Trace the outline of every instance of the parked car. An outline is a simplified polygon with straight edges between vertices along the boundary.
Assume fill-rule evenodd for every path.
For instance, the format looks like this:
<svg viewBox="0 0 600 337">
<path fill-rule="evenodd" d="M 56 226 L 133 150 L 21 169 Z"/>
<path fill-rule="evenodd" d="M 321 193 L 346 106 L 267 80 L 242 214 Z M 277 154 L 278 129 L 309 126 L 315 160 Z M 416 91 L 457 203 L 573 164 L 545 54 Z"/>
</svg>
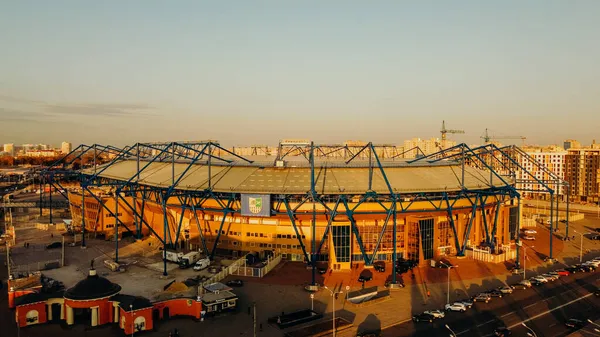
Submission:
<svg viewBox="0 0 600 337">
<path fill-rule="evenodd" d="M 53 249 L 60 248 L 62 247 L 62 243 L 60 242 L 55 242 L 51 243 L 47 245 L 46 244 L 46 249 Z"/>
<path fill-rule="evenodd" d="M 529 279 L 532 281 L 536 280 L 535 281 L 543 283 L 547 283 L 548 281 L 549 280 L 545 278 L 545 277 L 541 275 L 536 275 L 538 276 L 534 276 Z"/>
<path fill-rule="evenodd" d="M 600 297 L 600 290 L 596 290 L 594 293 L 594 294 L 596 297 Z"/>
<path fill-rule="evenodd" d="M 585 326 L 585 321 L 577 319 L 570 319 L 565 322 L 565 324 L 566 326 L 572 329 L 579 329 Z"/>
<path fill-rule="evenodd" d="M 237 279 L 233 279 L 235 280 L 231 280 L 227 282 L 226 281 L 226 285 L 232 287 L 242 287 L 244 284 L 243 280 Z"/>
<path fill-rule="evenodd" d="M 503 297 L 503 293 L 501 291 L 497 290 L 492 290 L 488 292 L 487 292 L 490 296 L 491 297 L 497 297 L 501 298 Z"/>
<path fill-rule="evenodd" d="M 525 229 L 523 232 L 526 234 L 537 234 L 537 231 L 533 229 Z"/>
<path fill-rule="evenodd" d="M 448 311 L 454 311 L 465 312 L 467 308 L 466 307 L 463 303 L 457 302 L 454 303 L 445 305 L 445 310 Z"/>
<path fill-rule="evenodd" d="M 318 266 L 317 271 L 318 273 L 322 275 L 327 273 L 327 268 L 319 267 Z"/>
<path fill-rule="evenodd" d="M 570 275 L 570 272 L 564 269 L 560 269 L 555 271 L 558 275 L 562 276 L 566 276 Z"/>
<path fill-rule="evenodd" d="M 589 239 L 594 240 L 600 240 L 600 235 L 593 235 L 589 237 Z"/>
<path fill-rule="evenodd" d="M 563 269 L 567 271 L 571 274 L 574 274 L 578 272 L 581 272 L 582 270 L 574 265 L 570 266 Z"/>
<path fill-rule="evenodd" d="M 593 266 L 597 269 L 600 264 L 600 261 L 590 260 L 591 261 L 587 261 L 582 265 L 588 265 Z"/>
<path fill-rule="evenodd" d="M 476 302 L 482 302 L 489 303 L 490 299 L 491 301 L 491 297 L 489 294 L 485 293 L 480 293 L 482 294 L 479 294 L 475 297 L 474 297 L 473 301 Z"/>
<path fill-rule="evenodd" d="M 499 327 L 495 329 L 494 334 L 496 336 L 502 337 L 506 337 L 512 335 L 512 332 L 506 327 Z"/>
<path fill-rule="evenodd" d="M 373 265 L 375 271 L 380 272 L 382 273 L 386 271 L 386 266 L 384 261 L 376 261 Z"/>
<path fill-rule="evenodd" d="M 554 281 L 558 279 L 558 276 L 555 276 L 548 273 L 547 273 L 540 275 L 549 281 Z"/>
<path fill-rule="evenodd" d="M 501 287 L 498 289 L 501 293 L 505 294 L 509 294 L 513 293 L 513 288 L 510 286 L 503 286 L 505 287 Z"/>
<path fill-rule="evenodd" d="M 371 281 L 373 277 L 371 276 L 373 275 L 364 274 L 362 275 L 360 275 L 358 279 L 358 282 L 363 283 L 361 282 L 366 282 Z"/>
<path fill-rule="evenodd" d="M 579 264 L 575 265 L 575 267 L 584 272 L 589 272 L 595 270 L 595 267 L 588 265 L 582 264 Z"/>
<path fill-rule="evenodd" d="M 435 318 L 431 315 L 423 313 L 417 315 L 414 315 L 412 318 L 414 322 L 427 322 L 432 323 L 434 319 Z"/>
<path fill-rule="evenodd" d="M 516 283 L 518 284 L 514 284 L 510 286 L 514 289 L 519 289 L 523 290 L 528 288 L 529 287 L 525 285 L 520 283 Z"/>
<path fill-rule="evenodd" d="M 431 310 L 429 311 L 425 311 L 424 314 L 428 314 L 434 317 L 435 318 L 443 318 L 445 317 L 445 313 L 443 311 L 439 310 Z"/>
<path fill-rule="evenodd" d="M 469 299 L 464 299 L 462 300 L 456 301 L 463 304 L 468 308 L 472 308 L 473 304 L 473 301 Z"/>
<path fill-rule="evenodd" d="M 534 241 L 536 238 L 534 236 L 526 235 L 521 239 L 525 240 Z"/>
<path fill-rule="evenodd" d="M 531 287 L 532 285 L 530 281 L 528 280 L 523 280 L 519 282 L 519 283 L 524 285 L 528 287 Z"/>
<path fill-rule="evenodd" d="M 534 286 L 541 286 L 547 283 L 548 282 L 541 282 L 537 280 L 534 280 L 530 283 Z"/>
</svg>

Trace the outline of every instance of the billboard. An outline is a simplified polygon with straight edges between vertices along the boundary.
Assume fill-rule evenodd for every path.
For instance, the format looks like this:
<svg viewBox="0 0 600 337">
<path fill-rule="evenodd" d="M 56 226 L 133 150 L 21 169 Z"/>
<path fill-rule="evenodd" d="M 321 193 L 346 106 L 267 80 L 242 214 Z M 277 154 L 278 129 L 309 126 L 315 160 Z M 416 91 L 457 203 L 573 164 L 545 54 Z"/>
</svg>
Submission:
<svg viewBox="0 0 600 337">
<path fill-rule="evenodd" d="M 270 217 L 270 195 L 256 194 L 241 194 L 241 216 L 249 216 Z"/>
</svg>

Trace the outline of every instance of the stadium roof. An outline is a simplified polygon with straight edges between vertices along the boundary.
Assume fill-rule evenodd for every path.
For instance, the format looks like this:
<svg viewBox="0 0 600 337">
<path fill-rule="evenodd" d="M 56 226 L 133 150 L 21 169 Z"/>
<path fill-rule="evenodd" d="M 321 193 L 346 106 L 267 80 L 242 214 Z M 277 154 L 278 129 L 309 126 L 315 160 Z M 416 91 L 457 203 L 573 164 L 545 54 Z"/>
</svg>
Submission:
<svg viewBox="0 0 600 337">
<path fill-rule="evenodd" d="M 213 191 L 224 193 L 305 194 L 311 188 L 310 166 L 305 160 L 287 164 L 285 168 L 273 167 L 273 161 L 246 163 L 211 163 L 211 187 Z M 176 189 L 183 190 L 204 190 L 209 188 L 209 166 L 204 163 L 197 163 L 185 172 L 190 163 L 176 162 L 153 162 L 141 171 L 137 181 L 137 162 L 133 160 L 124 160 L 114 163 L 83 170 L 83 174 L 92 175 L 98 171 L 100 177 L 123 181 L 129 181 L 154 187 L 167 188 L 179 180 Z M 381 162 L 385 173 L 395 193 L 405 193 L 457 191 L 461 190 L 461 166 L 455 161 L 442 161 L 435 164 L 410 163 L 405 160 Z M 363 194 L 369 190 L 369 170 L 364 161 L 356 161 L 346 164 L 340 160 L 320 160 L 315 165 L 316 190 L 318 194 Z M 490 172 L 465 165 L 465 188 L 470 190 L 485 189 L 493 187 L 504 187 L 505 183 Z M 378 166 L 374 164 L 371 190 L 379 194 L 389 194 L 389 190 Z M 143 168 L 149 163 L 140 161 L 139 167 Z M 515 181 L 502 177 L 512 185 Z M 183 172 L 185 176 L 179 179 Z"/>
</svg>

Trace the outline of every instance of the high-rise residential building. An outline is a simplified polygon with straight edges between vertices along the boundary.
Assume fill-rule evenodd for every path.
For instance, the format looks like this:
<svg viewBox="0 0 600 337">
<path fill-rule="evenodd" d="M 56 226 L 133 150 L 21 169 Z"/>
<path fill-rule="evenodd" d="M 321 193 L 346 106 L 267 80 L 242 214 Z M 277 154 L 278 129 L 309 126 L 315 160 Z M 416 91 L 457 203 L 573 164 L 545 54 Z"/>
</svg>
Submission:
<svg viewBox="0 0 600 337">
<path fill-rule="evenodd" d="M 517 179 L 531 181 L 536 179 L 545 183 L 555 191 L 555 195 L 560 196 L 565 195 L 566 191 L 565 187 L 561 184 L 553 184 L 551 175 L 539 165 L 544 166 L 557 176 L 564 180 L 565 174 L 565 159 L 568 153 L 559 148 L 554 150 L 544 149 L 537 149 L 539 150 L 530 149 L 526 152 L 534 161 L 525 156 L 519 156 L 519 163 L 527 172 L 520 170 L 517 173 Z M 547 191 L 542 185 L 535 183 L 519 183 L 519 188 L 523 190 L 523 195 L 536 198 L 544 198 L 548 197 Z"/>
<path fill-rule="evenodd" d="M 405 158 L 415 158 L 419 152 L 415 149 L 416 150 L 410 150 L 418 146 L 424 155 L 435 153 L 440 151 L 443 149 L 441 140 L 438 138 L 432 138 L 427 140 L 418 138 L 412 138 L 414 139 L 404 141 L 404 151 L 409 151 L 405 153 Z M 450 140 L 446 140 L 446 144 L 445 148 L 456 146 L 456 142 Z"/>
<path fill-rule="evenodd" d="M 573 149 L 568 150 L 565 160 L 565 179 L 569 184 L 570 188 L 569 195 L 577 201 L 596 202 L 600 200 L 599 196 L 600 186 L 600 148 L 593 148 Z"/>
<path fill-rule="evenodd" d="M 4 152 L 6 152 L 12 156 L 14 156 L 15 148 L 14 149 L 14 144 L 10 143 L 11 144 L 4 144 L 3 149 L 4 147 Z"/>
<path fill-rule="evenodd" d="M 581 147 L 581 143 L 576 140 L 570 139 L 568 139 L 564 141 L 564 145 L 563 146 L 565 150 L 582 148 Z"/>
<path fill-rule="evenodd" d="M 71 152 L 72 150 L 72 144 L 68 142 L 62 142 L 61 146 L 61 150 L 62 154 L 67 154 Z"/>
</svg>

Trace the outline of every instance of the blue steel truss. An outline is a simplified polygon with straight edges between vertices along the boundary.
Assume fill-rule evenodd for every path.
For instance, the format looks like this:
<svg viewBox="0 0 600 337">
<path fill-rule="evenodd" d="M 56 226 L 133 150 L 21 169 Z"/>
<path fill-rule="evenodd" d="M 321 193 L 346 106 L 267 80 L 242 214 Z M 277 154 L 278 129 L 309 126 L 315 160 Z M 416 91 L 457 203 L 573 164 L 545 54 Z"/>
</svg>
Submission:
<svg viewBox="0 0 600 337">
<path fill-rule="evenodd" d="M 500 148 L 490 145 L 474 148 L 462 144 L 428 155 L 423 155 L 406 163 L 422 161 L 433 162 L 444 160 L 460 164 L 461 190 L 452 192 L 400 194 L 393 189 L 377 150 L 388 146 L 369 143 L 362 147 L 343 145 L 318 145 L 312 144 L 279 146 L 278 160 L 290 155 L 302 156 L 309 162 L 311 173 L 311 189 L 302 195 L 273 195 L 271 215 L 288 217 L 296 234 L 305 259 L 312 267 L 312 284 L 315 284 L 316 257 L 320 252 L 336 218 L 342 216 L 348 220 L 366 265 L 373 264 L 383 237 L 391 222 L 393 234 L 393 259 L 396 260 L 397 213 L 446 212 L 453 234 L 455 247 L 458 255 L 464 255 L 474 220 L 478 211 L 483 213 L 486 243 L 494 250 L 498 215 L 496 211 L 493 220 L 486 218 L 485 207 L 489 198 L 494 198 L 497 208 L 505 201 L 516 198 L 520 206 L 521 198 L 515 178 L 517 170 L 523 170 L 536 182 L 553 193 L 549 186 L 519 165 L 518 160 L 510 154 L 521 153 L 519 148 Z M 114 188 L 117 205 L 116 213 L 102 205 L 116 220 L 115 234 L 120 226 L 127 230 L 132 230 L 119 219 L 117 207 L 124 207 L 133 213 L 135 230 L 139 237 L 142 227 L 148 228 L 160 241 L 164 249 L 177 245 L 181 231 L 182 220 L 186 212 L 192 213 L 201 239 L 201 249 L 212 257 L 216 252 L 222 230 L 228 216 L 240 215 L 240 210 L 232 207 L 239 199 L 238 193 L 220 193 L 213 191 L 211 166 L 235 165 L 234 161 L 252 163 L 252 161 L 222 147 L 215 141 L 192 142 L 139 143 L 119 149 L 115 147 L 96 145 L 90 146 L 82 145 L 43 171 L 43 179 L 51 184 L 59 185 L 61 180 L 66 177 L 78 179 L 82 188 L 82 214 L 85 214 L 85 198 L 90 196 L 102 204 L 101 200 L 92 193 L 91 187 L 106 186 Z M 369 188 L 361 197 L 351 208 L 348 201 L 358 196 L 344 194 L 333 196 L 319 195 L 316 190 L 315 167 L 315 157 L 343 157 L 347 165 L 358 158 L 368 159 Z M 354 217 L 365 214 L 380 214 L 386 218 L 372 254 L 367 254 Z M 153 162 L 170 163 L 172 168 L 169 187 L 145 186 L 142 176 Z M 208 188 L 201 190 L 183 190 L 176 188 L 192 167 L 198 164 L 207 165 L 209 173 Z M 312 237 L 310 251 L 305 246 L 295 220 L 301 215 L 312 215 L 313 225 L 317 218 L 328 220 L 325 232 L 317 243 L 316 226 L 312 225 Z M 212 247 L 208 248 L 198 217 L 198 212 L 222 213 L 222 217 L 217 235 Z M 465 166 L 475 166 L 490 173 L 490 185 L 480 189 L 467 189 L 464 184 Z M 163 236 L 159 235 L 143 216 L 147 201 L 162 206 L 164 215 Z M 470 200 L 470 215 L 467 228 L 461 239 L 457 232 L 453 212 L 460 208 L 455 204 L 462 199 Z M 115 165 L 126 160 L 136 162 L 136 172 L 126 180 L 109 179 L 102 175 Z M 175 238 L 169 237 L 167 208 L 181 208 L 181 218 L 173 224 L 176 228 Z M 386 194 L 379 194 L 372 190 L 373 173 L 376 169 L 381 174 L 388 190 Z M 73 162 L 93 152 L 93 163 L 78 170 L 73 169 Z M 380 210 L 360 211 L 359 206 L 366 202 L 379 204 Z M 429 202 L 433 209 L 423 210 L 413 206 L 419 201 Z M 95 158 L 106 155 L 112 158 L 106 163 L 98 163 Z M 313 204 L 312 212 L 299 211 L 304 204 Z M 396 282 L 396 264 L 393 263 L 392 282 Z M 175 164 L 184 164 L 184 168 L 176 171 Z M 118 260 L 118 241 L 115 235 L 116 256 Z M 135 198 L 132 204 L 123 196 L 131 196 Z M 85 231 L 85 215 L 82 219 L 82 230 Z M 163 256 L 165 276 L 167 272 L 165 256 Z M 206 205 L 209 200 L 217 202 L 212 206 Z M 290 201 L 297 202 L 296 207 L 291 208 Z M 403 155 L 397 152 L 390 159 Z M 493 179 L 502 183 L 492 184 Z M 138 210 L 138 199 L 141 204 Z"/>
</svg>

